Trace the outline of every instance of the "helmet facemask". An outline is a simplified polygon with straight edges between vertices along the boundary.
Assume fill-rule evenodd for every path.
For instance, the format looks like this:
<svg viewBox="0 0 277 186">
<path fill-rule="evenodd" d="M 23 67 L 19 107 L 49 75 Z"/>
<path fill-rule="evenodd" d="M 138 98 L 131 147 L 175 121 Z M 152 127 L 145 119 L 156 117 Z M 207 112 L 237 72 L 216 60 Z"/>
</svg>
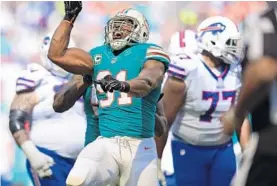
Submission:
<svg viewBox="0 0 277 186">
<path fill-rule="evenodd" d="M 225 43 L 225 47 L 223 51 L 222 49 L 221 56 L 223 57 L 221 57 L 224 61 L 224 62 L 228 64 L 239 63 L 243 60 L 244 54 L 244 47 L 242 39 L 241 40 L 240 36 L 236 36 L 238 37 L 232 37 L 228 39 Z"/>
<path fill-rule="evenodd" d="M 241 62 L 244 56 L 244 47 L 243 42 L 240 36 L 238 35 L 234 37 L 224 38 L 223 38 L 219 35 L 214 37 L 215 39 L 207 41 L 203 43 L 202 39 L 198 37 L 198 45 L 200 48 L 209 52 L 215 57 L 221 59 L 224 63 L 229 64 L 237 64 Z M 222 39 L 218 39 L 219 38 L 220 38 Z"/>
<path fill-rule="evenodd" d="M 114 50 L 120 50 L 126 46 L 129 46 L 135 43 L 139 43 L 141 29 L 138 20 L 128 16 L 116 16 L 114 17 L 108 21 L 107 25 L 105 28 L 105 39 L 106 43 L 110 44 L 111 48 Z"/>
</svg>

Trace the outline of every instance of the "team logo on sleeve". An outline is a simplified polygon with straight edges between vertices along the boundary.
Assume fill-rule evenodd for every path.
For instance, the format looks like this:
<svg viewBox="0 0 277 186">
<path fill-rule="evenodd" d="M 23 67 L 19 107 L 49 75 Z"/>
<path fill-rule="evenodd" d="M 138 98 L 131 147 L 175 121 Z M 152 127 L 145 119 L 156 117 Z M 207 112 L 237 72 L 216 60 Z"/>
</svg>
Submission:
<svg viewBox="0 0 277 186">
<path fill-rule="evenodd" d="M 101 63 L 102 59 L 102 55 L 101 54 L 97 54 L 96 56 L 95 54 L 94 61 L 94 65 L 99 65 Z"/>
</svg>

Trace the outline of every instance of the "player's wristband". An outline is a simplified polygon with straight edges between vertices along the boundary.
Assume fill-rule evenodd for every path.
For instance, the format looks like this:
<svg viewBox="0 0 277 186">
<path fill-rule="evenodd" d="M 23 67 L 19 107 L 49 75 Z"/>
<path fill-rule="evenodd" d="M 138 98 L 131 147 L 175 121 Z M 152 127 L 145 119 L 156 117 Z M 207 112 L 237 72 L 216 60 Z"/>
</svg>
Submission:
<svg viewBox="0 0 277 186">
<path fill-rule="evenodd" d="M 93 81 L 92 80 L 92 76 L 87 74 L 85 75 L 83 75 L 83 82 L 85 82 L 87 84 L 91 85 Z"/>
<path fill-rule="evenodd" d="M 120 91 L 123 92 L 128 93 L 130 90 L 130 86 L 128 82 L 121 82 L 122 84 L 121 83 L 121 87 Z"/>
</svg>

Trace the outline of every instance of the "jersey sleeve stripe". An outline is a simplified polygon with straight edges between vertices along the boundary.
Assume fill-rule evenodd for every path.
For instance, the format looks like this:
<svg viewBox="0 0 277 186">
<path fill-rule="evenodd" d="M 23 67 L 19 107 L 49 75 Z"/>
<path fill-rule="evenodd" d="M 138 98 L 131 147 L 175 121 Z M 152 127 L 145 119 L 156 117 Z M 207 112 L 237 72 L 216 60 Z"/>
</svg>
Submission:
<svg viewBox="0 0 277 186">
<path fill-rule="evenodd" d="M 187 76 L 187 73 L 186 72 L 175 68 L 170 68 L 169 66 L 168 72 L 170 72 L 184 76 Z"/>
<path fill-rule="evenodd" d="M 185 69 L 176 65 L 175 65 L 171 63 L 170 65 L 169 63 L 169 68 L 173 68 L 181 71 L 185 71 Z"/>
<path fill-rule="evenodd" d="M 21 78 L 18 78 L 16 83 L 19 84 L 24 84 L 28 86 L 32 86 L 31 87 L 35 86 L 35 82 L 31 80 L 23 78 L 19 77 Z"/>
<path fill-rule="evenodd" d="M 147 54 L 146 58 L 159 57 L 163 58 L 169 61 L 170 61 L 170 59 L 168 55 L 164 53 L 158 52 L 151 52 L 147 53 Z"/>
<path fill-rule="evenodd" d="M 23 84 L 17 84 L 16 87 L 16 92 L 18 93 L 24 91 L 30 90 L 34 90 L 34 87 L 31 87 L 27 85 Z"/>
<path fill-rule="evenodd" d="M 157 46 L 152 46 L 147 49 L 149 50 L 153 49 L 162 50 L 162 48 Z"/>
<path fill-rule="evenodd" d="M 21 77 L 19 77 L 18 80 L 22 80 L 30 82 L 34 82 L 35 81 L 31 80 Z"/>
<path fill-rule="evenodd" d="M 161 53 L 165 55 L 167 55 L 167 53 L 160 49 L 148 49 L 147 53 L 151 53 L 156 52 L 157 53 Z"/>
<path fill-rule="evenodd" d="M 173 77 L 183 80 L 188 76 L 186 76 L 182 74 L 180 74 L 170 70 L 167 71 L 169 77 Z"/>
</svg>

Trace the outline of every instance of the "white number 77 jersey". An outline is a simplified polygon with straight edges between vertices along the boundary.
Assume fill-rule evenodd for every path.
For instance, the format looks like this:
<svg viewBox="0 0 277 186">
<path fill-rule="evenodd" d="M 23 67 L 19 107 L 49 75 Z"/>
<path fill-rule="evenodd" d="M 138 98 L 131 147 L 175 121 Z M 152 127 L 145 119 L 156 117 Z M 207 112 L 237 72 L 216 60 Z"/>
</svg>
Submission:
<svg viewBox="0 0 277 186">
<path fill-rule="evenodd" d="M 218 74 L 212 70 L 204 63 L 201 55 L 192 58 L 188 57 L 187 59 L 181 58 L 177 56 L 173 57 L 167 75 L 184 81 L 187 87 L 186 91 L 184 89 L 184 97 L 186 92 L 186 99 L 183 107 L 179 112 L 172 128 L 173 133 L 190 143 L 197 145 L 215 145 L 224 143 L 231 139 L 230 137 L 223 134 L 223 126 L 220 120 L 220 116 L 229 109 L 231 105 L 235 103 L 241 84 L 241 69 L 240 65 L 223 65 L 222 72 L 218 71 Z"/>
</svg>

